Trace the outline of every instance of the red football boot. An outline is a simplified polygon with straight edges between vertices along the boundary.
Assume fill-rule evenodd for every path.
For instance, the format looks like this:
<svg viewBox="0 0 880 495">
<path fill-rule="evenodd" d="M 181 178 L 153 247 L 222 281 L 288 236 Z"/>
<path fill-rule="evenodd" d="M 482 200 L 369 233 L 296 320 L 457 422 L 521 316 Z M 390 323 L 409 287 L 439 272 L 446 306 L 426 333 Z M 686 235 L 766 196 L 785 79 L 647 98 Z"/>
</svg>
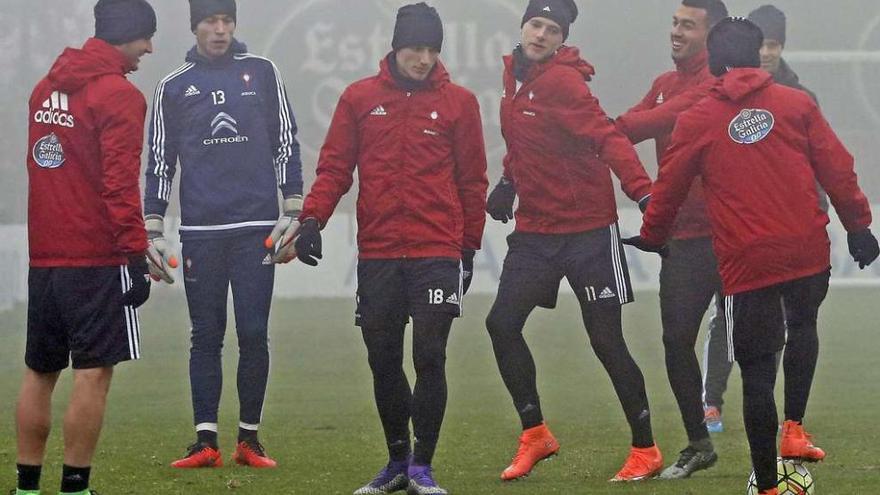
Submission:
<svg viewBox="0 0 880 495">
<path fill-rule="evenodd" d="M 822 461 L 826 455 L 822 449 L 813 445 L 811 435 L 805 432 L 802 424 L 791 420 L 786 420 L 783 425 L 783 430 L 780 451 L 780 456 L 785 459 L 797 459 L 808 462 L 815 462 Z"/>
<path fill-rule="evenodd" d="M 559 444 L 544 423 L 523 431 L 519 439 L 519 447 L 510 464 L 501 474 L 501 480 L 508 481 L 527 476 L 538 462 L 556 455 L 559 449 Z"/>
<path fill-rule="evenodd" d="M 663 467 L 663 457 L 658 447 L 656 445 L 646 448 L 640 448 L 632 447 L 629 455 L 619 472 L 612 478 L 608 481 L 614 482 L 623 481 L 640 481 L 652 477 L 661 471 Z"/>
<path fill-rule="evenodd" d="M 262 445 L 257 441 L 243 441 L 238 443 L 233 459 L 237 464 L 257 468 L 275 468 L 278 464 L 267 455 Z"/>
<path fill-rule="evenodd" d="M 211 468 L 222 467 L 223 463 L 219 449 L 214 448 L 205 443 L 197 442 L 188 448 L 186 456 L 171 463 L 171 467 L 178 468 Z"/>
</svg>

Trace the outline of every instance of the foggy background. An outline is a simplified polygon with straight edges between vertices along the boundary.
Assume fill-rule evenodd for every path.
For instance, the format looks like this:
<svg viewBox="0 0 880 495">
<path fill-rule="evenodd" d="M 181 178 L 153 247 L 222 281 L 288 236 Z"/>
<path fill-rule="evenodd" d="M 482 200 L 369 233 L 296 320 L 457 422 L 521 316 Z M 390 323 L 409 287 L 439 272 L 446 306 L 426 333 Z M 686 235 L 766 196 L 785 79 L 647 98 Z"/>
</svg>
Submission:
<svg viewBox="0 0 880 495">
<path fill-rule="evenodd" d="M 396 0 L 239 0 L 236 37 L 254 53 L 273 59 L 284 78 L 299 129 L 306 192 L 313 182 L 318 152 L 339 95 L 349 83 L 377 72 L 379 60 L 389 51 L 396 10 L 406 1 Z M 26 231 L 27 190 L 26 162 L 29 93 L 65 46 L 79 46 L 94 33 L 93 0 L 0 0 L 0 178 L 0 281 L 0 309 L 26 300 L 28 263 Z M 877 212 L 880 208 L 880 177 L 877 138 L 880 133 L 880 92 L 875 82 L 880 74 L 880 3 L 875 0 L 781 0 L 775 3 L 789 16 L 785 57 L 807 87 L 815 92 L 829 121 L 855 156 L 860 182 Z M 659 73 L 672 69 L 669 35 L 672 16 L 681 0 L 577 0 L 581 15 L 572 26 L 568 44 L 577 46 L 598 71 L 590 85 L 609 115 L 615 118 L 641 99 Z M 487 144 L 490 181 L 494 184 L 500 175 L 503 150 L 498 114 L 501 92 L 502 55 L 509 53 L 519 38 L 520 22 L 528 0 L 432 0 L 446 25 L 442 58 L 456 82 L 472 90 L 480 100 Z M 345 197 L 325 230 L 325 263 L 312 270 L 295 263 L 279 267 L 274 294 L 280 297 L 350 297 L 356 287 L 356 224 L 353 213 L 356 194 L 354 190 Z M 145 56 L 131 80 L 144 92 L 151 108 L 156 83 L 182 64 L 195 40 L 190 28 L 187 0 L 152 0 L 158 16 L 158 31 L 154 39 L 155 54 Z M 476 259 L 473 293 L 494 293 L 506 247 L 505 237 L 513 227 L 488 221 L 482 249 Z M 845 233 L 833 213 L 829 233 L 832 243 L 833 283 L 880 285 L 880 262 L 861 272 L 850 260 Z M 656 289 L 659 258 L 628 250 L 627 256 L 634 287 Z M 622 235 L 636 233 L 642 220 L 634 204 L 617 191 Z M 179 210 L 175 192 L 166 219 L 166 236 L 174 246 Z M 727 0 L 731 15 L 743 15 L 766 2 L 758 0 Z M 651 140 L 637 147 L 649 174 L 656 176 L 654 145 Z M 183 283 L 166 288 L 181 289 Z"/>
</svg>

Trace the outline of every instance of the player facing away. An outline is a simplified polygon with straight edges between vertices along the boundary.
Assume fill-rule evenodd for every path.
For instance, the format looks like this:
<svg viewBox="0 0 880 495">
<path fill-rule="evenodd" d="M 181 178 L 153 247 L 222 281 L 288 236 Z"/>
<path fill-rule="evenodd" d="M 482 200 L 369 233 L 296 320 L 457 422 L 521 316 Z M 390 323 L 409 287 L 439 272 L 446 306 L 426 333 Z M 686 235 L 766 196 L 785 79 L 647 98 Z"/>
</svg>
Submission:
<svg viewBox="0 0 880 495">
<path fill-rule="evenodd" d="M 560 279 L 567 278 L 580 303 L 584 323 L 593 348 L 610 377 L 632 431 L 632 447 L 627 460 L 612 481 L 645 479 L 662 468 L 662 456 L 653 439 L 649 408 L 642 374 L 629 352 L 622 333 L 621 306 L 633 300 L 626 261 L 620 243 L 610 167 L 619 178 L 624 191 L 633 201 L 645 200 L 652 184 L 628 139 L 614 128 L 587 85 L 595 69 L 580 57 L 578 48 L 563 45 L 578 11 L 573 0 L 531 0 L 522 19 L 521 42 L 504 61 L 501 125 L 507 147 L 503 175 L 488 199 L 487 213 L 504 223 L 513 218 L 513 200 L 519 195 L 515 232 L 510 235 L 496 300 L 486 321 L 500 372 L 524 428 L 512 463 L 500 475 L 504 481 L 526 476 L 537 462 L 555 454 L 560 446 L 545 424 L 536 385 L 536 367 L 522 332 L 526 321 L 535 307 L 555 308 Z"/>
<path fill-rule="evenodd" d="M 811 91 L 802 85 L 798 76 L 782 57 L 786 39 L 786 18 L 784 13 L 772 5 L 764 5 L 749 13 L 747 18 L 759 27 L 764 35 L 764 41 L 760 52 L 761 58 L 761 68 L 769 72 L 776 83 L 804 91 L 816 102 L 816 97 Z M 718 322 L 714 317 L 710 324 L 710 337 L 705 349 L 704 399 L 706 406 L 706 422 L 711 431 L 723 430 L 722 414 L 723 396 L 733 364 L 728 359 L 728 347 L 726 337 L 726 328 L 722 317 Z M 792 356 L 818 353 L 818 336 L 814 327 L 801 332 L 794 332 L 786 342 L 786 351 L 796 349 Z M 806 408 L 806 397 L 794 396 L 786 396 L 786 419 L 792 418 L 796 422 L 801 422 Z M 827 196 L 820 188 L 819 199 L 821 207 L 827 212 L 829 206 Z M 824 452 L 817 447 L 812 451 L 817 460 L 824 458 Z M 799 364 L 789 359 L 783 366 L 796 366 Z M 799 346 L 807 346 L 810 350 L 796 351 Z M 799 434 L 789 428 L 784 432 Z"/>
<path fill-rule="evenodd" d="M 51 425 L 52 393 L 62 370 L 73 364 L 73 389 L 64 420 L 64 444 L 61 495 L 89 495 L 91 465 L 101 428 L 115 364 L 140 358 L 138 307 L 146 301 L 151 290 L 145 253 L 149 251 L 140 202 L 139 173 L 146 108 L 145 96 L 124 76 L 138 68 L 141 56 L 152 52 L 151 39 L 156 30 L 156 15 L 145 0 L 101 0 L 94 6 L 95 34 L 81 49 L 66 48 L 47 74 L 34 88 L 29 101 L 29 133 L 27 165 L 29 181 L 28 223 L 30 264 L 25 371 L 16 410 L 18 483 L 13 495 L 39 495 L 41 471 Z"/>
<path fill-rule="evenodd" d="M 880 255 L 877 241 L 869 229 L 872 218 L 869 203 L 858 185 L 852 159 L 808 94 L 773 82 L 771 74 L 761 69 L 759 51 L 764 40 L 759 28 L 744 18 L 728 18 L 715 26 L 708 37 L 710 71 L 719 78 L 706 98 L 679 117 L 639 236 L 624 241 L 646 251 L 662 251 L 678 211 L 695 177 L 701 176 L 713 229 L 713 240 L 722 279 L 731 350 L 742 371 L 744 420 L 760 494 L 777 494 L 776 445 L 777 415 L 773 392 L 776 378 L 776 354 L 785 344 L 785 319 L 790 337 L 794 332 L 814 333 L 818 309 L 827 292 L 830 273 L 830 242 L 825 229 L 829 219 L 819 205 L 816 179 L 827 192 L 848 234 L 850 253 L 863 269 Z M 809 396 L 817 356 L 800 348 L 785 351 L 803 354 L 792 357 L 802 363 L 799 367 L 785 367 L 786 395 Z M 782 442 L 782 456 L 813 460 L 808 436 Z"/>
<path fill-rule="evenodd" d="M 721 282 L 711 240 L 711 231 L 701 184 L 695 180 L 684 206 L 679 211 L 668 247 L 669 255 L 662 260 L 660 275 L 660 302 L 667 375 L 678 404 L 688 439 L 688 445 L 681 452 L 677 461 L 662 472 L 660 478 L 667 479 L 687 478 L 695 471 L 709 468 L 718 460 L 705 423 L 702 396 L 702 377 L 695 347 L 703 317 L 714 296 L 720 295 Z M 676 69 L 658 77 L 643 100 L 617 119 L 615 124 L 635 144 L 648 139 L 655 139 L 658 162 L 661 163 L 678 115 L 688 109 L 705 96 L 714 79 L 708 69 L 707 37 L 711 26 L 728 16 L 726 6 L 720 0 L 684 0 L 674 13 L 671 34 L 672 56 Z"/>
<path fill-rule="evenodd" d="M 186 62 L 159 83 L 155 93 L 149 138 L 150 156 L 146 173 L 145 218 L 151 245 L 163 253 L 163 262 L 173 265 L 175 256 L 164 239 L 164 220 L 178 160 L 181 168 L 180 209 L 184 284 L 192 328 L 189 370 L 196 437 L 185 456 L 171 464 L 178 468 L 218 467 L 222 461 L 217 439 L 219 402 L 222 388 L 221 352 L 227 324 L 227 297 L 231 285 L 239 350 L 237 385 L 240 410 L 235 462 L 254 467 L 275 467 L 276 462 L 267 456 L 258 438 L 269 371 L 268 322 L 275 272 L 273 263 L 289 261 L 292 254 L 290 247 L 276 251 L 270 246 L 281 237 L 291 238 L 302 203 L 302 175 L 295 121 L 280 74 L 272 61 L 249 53 L 244 45 L 233 37 L 236 26 L 236 4 L 234 0 L 190 0 L 191 26 L 197 44 L 186 54 Z M 173 282 L 165 265 L 151 267 L 160 277 Z M 283 195 L 283 214 L 279 219 L 278 190 Z"/>
<path fill-rule="evenodd" d="M 447 494 L 434 480 L 431 467 L 445 409 L 447 394 L 445 372 L 446 346 L 453 319 L 461 315 L 462 297 L 470 284 L 474 253 L 481 246 L 487 185 L 485 150 L 478 102 L 472 93 L 452 82 L 440 58 L 444 30 L 437 10 L 422 2 L 401 7 L 397 14 L 391 51 L 380 63 L 379 73 L 350 85 L 341 95 L 319 157 L 316 180 L 304 203 L 301 232 L 294 245 L 301 261 L 314 266 L 322 255 L 320 230 L 327 224 L 340 198 L 351 188 L 355 167 L 360 181 L 357 212 L 359 252 L 356 325 L 361 328 L 373 377 L 375 398 L 389 453 L 389 462 L 372 481 L 353 493 L 358 494 L 389 493 L 406 488 L 410 494 Z M 412 390 L 403 369 L 404 330 L 411 316 L 413 324 L 413 360 L 417 379 Z M 414 442 L 411 448 L 409 424 L 412 419 Z"/>
</svg>

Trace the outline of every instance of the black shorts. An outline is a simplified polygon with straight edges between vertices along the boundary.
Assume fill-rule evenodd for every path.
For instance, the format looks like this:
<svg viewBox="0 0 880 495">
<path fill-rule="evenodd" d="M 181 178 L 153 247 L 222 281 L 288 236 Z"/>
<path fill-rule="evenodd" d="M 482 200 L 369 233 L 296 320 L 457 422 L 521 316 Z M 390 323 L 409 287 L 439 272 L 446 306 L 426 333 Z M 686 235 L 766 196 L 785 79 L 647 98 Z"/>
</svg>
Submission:
<svg viewBox="0 0 880 495">
<path fill-rule="evenodd" d="M 728 358 L 731 362 L 735 360 L 739 362 L 748 361 L 764 355 L 777 353 L 784 348 L 786 336 L 786 312 L 795 315 L 807 315 L 814 320 L 824 299 L 828 291 L 830 270 L 816 275 L 794 280 L 755 290 L 726 296 L 724 300 L 724 307 L 727 324 Z"/>
<path fill-rule="evenodd" d="M 565 277 L 581 302 L 587 304 L 616 304 L 621 305 L 634 301 L 632 289 L 624 252 L 621 245 L 617 224 L 576 234 L 540 234 L 515 232 L 507 237 L 508 251 L 504 261 L 499 290 L 519 292 L 518 300 L 525 300 L 543 308 L 552 308 L 556 306 L 560 281 Z"/>
<path fill-rule="evenodd" d="M 405 324 L 412 315 L 427 313 L 444 313 L 456 317 L 461 316 L 462 306 L 462 271 L 460 259 L 447 258 L 422 258 L 424 259 L 359 260 L 357 270 L 358 277 L 356 325 L 360 327 L 370 327 Z"/>
<path fill-rule="evenodd" d="M 126 266 L 78 268 L 30 268 L 28 281 L 29 287 L 27 338 L 25 362 L 30 369 L 43 373 L 57 372 L 66 368 L 71 361 L 74 369 L 86 369 L 112 366 L 120 362 L 140 358 L 138 310 L 122 304 L 123 293 L 130 285 L 130 278 Z"/>
</svg>

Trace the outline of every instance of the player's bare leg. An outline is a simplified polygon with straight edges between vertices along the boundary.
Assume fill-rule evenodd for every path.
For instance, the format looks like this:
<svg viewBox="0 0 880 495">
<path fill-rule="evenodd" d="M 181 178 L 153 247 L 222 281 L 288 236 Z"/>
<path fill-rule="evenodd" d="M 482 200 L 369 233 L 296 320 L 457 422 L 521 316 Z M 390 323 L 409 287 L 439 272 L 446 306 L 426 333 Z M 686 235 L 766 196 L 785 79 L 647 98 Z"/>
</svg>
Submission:
<svg viewBox="0 0 880 495">
<path fill-rule="evenodd" d="M 64 463 L 69 466 L 82 467 L 90 466 L 102 426 L 107 397 L 113 372 L 113 367 L 73 370 L 74 382 L 71 400 L 64 418 Z"/>
<path fill-rule="evenodd" d="M 34 466 L 42 465 L 46 443 L 51 427 L 51 398 L 60 372 L 48 373 L 39 373 L 30 369 L 26 369 L 23 379 L 16 411 L 17 433 L 18 464 Z"/>
</svg>

